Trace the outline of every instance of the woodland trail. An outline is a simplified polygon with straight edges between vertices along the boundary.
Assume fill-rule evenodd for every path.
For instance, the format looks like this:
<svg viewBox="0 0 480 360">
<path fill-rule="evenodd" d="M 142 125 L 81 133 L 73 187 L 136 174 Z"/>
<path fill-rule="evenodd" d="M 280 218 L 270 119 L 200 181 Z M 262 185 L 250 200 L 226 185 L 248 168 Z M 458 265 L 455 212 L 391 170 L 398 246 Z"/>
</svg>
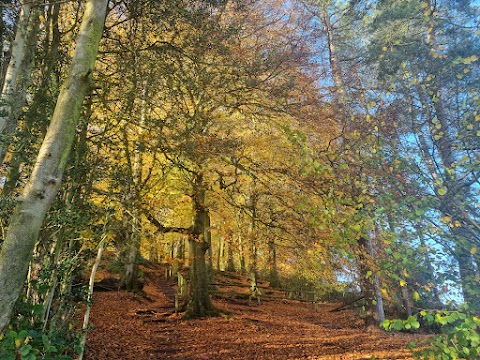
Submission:
<svg viewBox="0 0 480 360">
<path fill-rule="evenodd" d="M 315 312 L 311 305 L 291 300 L 268 300 L 259 305 L 249 305 L 247 300 L 231 298 L 214 298 L 214 304 L 227 313 L 224 317 L 184 320 L 174 314 L 174 289 L 165 280 L 162 270 L 146 268 L 144 294 L 136 295 L 121 291 L 97 292 L 94 297 L 95 303 L 92 310 L 92 321 L 95 327 L 88 336 L 86 360 L 144 360 L 148 359 L 217 360 L 245 360 L 260 359 L 264 360 L 303 359 L 315 360 L 334 359 L 380 359 L 389 360 L 412 359 L 406 344 L 414 338 L 410 335 L 400 334 L 395 335 L 383 333 L 365 334 L 356 313 L 349 311 L 329 312 L 339 304 L 322 304 Z"/>
</svg>

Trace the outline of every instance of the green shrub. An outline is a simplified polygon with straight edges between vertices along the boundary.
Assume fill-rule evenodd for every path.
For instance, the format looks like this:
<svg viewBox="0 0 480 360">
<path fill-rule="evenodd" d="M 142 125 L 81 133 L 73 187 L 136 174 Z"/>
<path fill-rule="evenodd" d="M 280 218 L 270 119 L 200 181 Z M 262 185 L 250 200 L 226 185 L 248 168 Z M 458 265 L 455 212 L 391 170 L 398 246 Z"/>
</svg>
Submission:
<svg viewBox="0 0 480 360">
<path fill-rule="evenodd" d="M 427 326 L 439 325 L 441 333 L 431 337 L 425 341 L 413 342 L 408 345 L 412 350 L 415 358 L 427 360 L 433 359 L 446 360 L 471 360 L 480 359 L 480 319 L 474 314 L 461 311 L 422 311 L 418 314 L 420 318 Z M 420 328 L 420 322 L 416 316 L 411 316 L 406 320 L 385 320 L 382 325 L 387 330 L 405 330 L 412 331 Z"/>
<path fill-rule="evenodd" d="M 78 341 L 74 336 L 70 336 L 58 333 L 54 333 L 49 336 L 40 330 L 31 328 L 32 329 L 23 329 L 18 332 L 13 330 L 8 331 L 5 335 L 0 335 L 0 359 L 5 360 L 35 360 L 39 359 L 46 360 L 69 360 L 73 359 L 73 354 L 77 352 Z"/>
<path fill-rule="evenodd" d="M 66 322 L 61 322 L 57 329 L 44 330 L 44 324 L 41 320 L 43 312 L 43 305 L 39 304 L 32 304 L 23 301 L 19 301 L 16 306 L 15 315 L 12 319 L 7 331 L 3 334 L 0 334 L 0 360 L 67 360 L 74 359 L 79 351 L 79 338 L 75 332 L 73 325 Z"/>
</svg>

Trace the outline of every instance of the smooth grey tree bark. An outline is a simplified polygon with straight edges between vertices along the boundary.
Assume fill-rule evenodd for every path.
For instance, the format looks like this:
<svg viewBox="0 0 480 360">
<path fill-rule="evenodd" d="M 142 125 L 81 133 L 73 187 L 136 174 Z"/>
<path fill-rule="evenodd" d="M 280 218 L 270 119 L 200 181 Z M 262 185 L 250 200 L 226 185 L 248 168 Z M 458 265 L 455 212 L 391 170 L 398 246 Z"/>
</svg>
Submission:
<svg viewBox="0 0 480 360">
<path fill-rule="evenodd" d="M 31 82 L 31 71 L 34 59 L 39 21 L 40 7 L 34 7 L 35 3 L 29 0 L 22 0 L 20 3 L 20 9 L 16 25 L 16 31 L 15 38 L 11 47 L 11 55 L 6 72 L 0 99 L 0 164 L 3 163 L 8 147 L 8 137 L 15 129 L 22 108 L 26 100 L 27 89 Z"/>
<path fill-rule="evenodd" d="M 75 135 L 76 128 L 82 107 L 83 101 L 90 85 L 100 40 L 103 30 L 108 0 L 88 0 L 85 5 L 85 10 L 77 39 L 76 46 L 69 74 L 61 87 L 59 95 L 49 128 L 38 154 L 35 165 L 29 180 L 20 198 L 10 222 L 0 255 L 0 332 L 4 330 L 9 322 L 14 306 L 21 292 L 35 243 L 46 214 L 58 192 Z"/>
</svg>

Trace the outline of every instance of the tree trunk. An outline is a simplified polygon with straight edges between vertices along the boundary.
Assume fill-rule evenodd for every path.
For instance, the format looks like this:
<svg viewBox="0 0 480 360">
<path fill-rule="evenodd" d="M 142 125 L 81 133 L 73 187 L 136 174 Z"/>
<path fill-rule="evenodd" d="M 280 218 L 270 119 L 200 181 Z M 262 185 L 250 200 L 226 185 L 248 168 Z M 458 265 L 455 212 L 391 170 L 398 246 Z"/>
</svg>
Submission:
<svg viewBox="0 0 480 360">
<path fill-rule="evenodd" d="M 435 274 L 435 270 L 432 265 L 432 261 L 426 252 L 424 259 L 426 266 L 430 283 L 429 282 L 429 286 L 433 288 L 433 295 L 435 306 L 439 308 L 442 306 L 442 302 L 440 296 L 438 288 L 438 283 Z M 426 248 L 424 237 L 422 233 L 421 227 L 417 224 L 416 229 L 417 235 L 420 241 L 421 248 Z"/>
<path fill-rule="evenodd" d="M 334 82 L 336 92 L 334 97 L 339 105 L 343 106 L 344 89 L 343 85 L 342 72 L 335 45 L 334 34 L 334 30 L 330 19 L 330 15 L 327 8 L 328 7 L 328 3 L 320 5 L 321 18 L 327 41 L 329 58 L 329 62 L 332 74 L 332 78 Z"/>
<path fill-rule="evenodd" d="M 238 236 L 239 242 L 239 254 L 240 270 L 241 274 L 245 274 L 247 273 L 246 264 L 246 259 L 245 259 L 243 239 L 241 235 Z"/>
<path fill-rule="evenodd" d="M 405 284 L 402 286 L 401 287 L 401 296 L 403 304 L 404 309 L 407 316 L 408 317 L 412 315 L 412 308 L 410 299 L 408 291 L 408 286 L 407 288 L 406 280 L 402 277 Z"/>
<path fill-rule="evenodd" d="M 210 214 L 208 209 L 206 209 L 205 212 L 205 224 L 203 236 L 204 240 L 207 244 L 208 248 L 207 249 L 208 258 L 207 259 L 207 268 L 209 281 L 210 283 L 214 283 L 214 275 L 213 254 L 213 250 L 211 238 L 211 223 Z"/>
<path fill-rule="evenodd" d="M 32 10 L 33 3 L 28 0 L 24 0 L 20 2 L 20 10 L 17 24 L 15 37 L 12 47 L 11 56 L 5 77 L 2 92 L 0 99 L 0 165 L 3 164 L 9 141 L 8 137 L 12 134 L 16 127 L 19 116 L 26 100 L 26 93 L 31 81 L 31 71 L 34 60 L 34 55 L 36 47 L 36 39 L 38 31 L 40 11 L 40 7 L 36 7 Z"/>
<path fill-rule="evenodd" d="M 80 348 L 79 355 L 77 360 L 82 360 L 83 358 L 86 344 L 88 327 L 93 298 L 95 279 L 96 273 L 101 261 L 105 245 L 103 240 L 99 243 L 99 247 L 96 259 L 92 268 L 89 282 L 89 286 L 87 302 L 87 307 L 84 315 L 84 319 L 82 329 L 82 334 L 80 340 Z"/>
<path fill-rule="evenodd" d="M 450 230 L 454 236 L 456 245 L 454 251 L 455 251 L 454 256 L 458 263 L 460 279 L 462 288 L 462 293 L 464 300 L 469 306 L 469 310 L 476 312 L 480 312 L 480 303 L 478 297 L 478 282 L 475 280 L 478 275 L 474 260 L 469 251 L 472 245 L 467 245 L 465 240 L 467 237 L 466 230 L 462 227 L 457 227 Z"/>
<path fill-rule="evenodd" d="M 159 263 L 159 259 L 157 245 L 155 242 L 152 242 L 149 247 L 149 261 L 155 264 L 157 264 Z"/>
<path fill-rule="evenodd" d="M 225 246 L 225 242 L 223 236 L 220 236 L 219 239 L 218 251 L 217 264 L 217 270 L 219 271 L 223 271 L 224 269 L 224 260 Z"/>
<path fill-rule="evenodd" d="M 138 285 L 138 268 L 139 246 L 140 242 L 135 230 L 129 230 L 133 232 L 128 240 L 125 259 L 125 264 L 123 278 L 121 283 L 122 289 L 123 287 L 128 291 L 135 291 L 139 290 Z M 134 223 L 130 225 L 133 227 L 137 224 Z"/>
<path fill-rule="evenodd" d="M 258 252 L 257 248 L 256 239 L 252 238 L 251 241 L 251 259 L 249 273 L 250 279 L 253 283 L 254 280 L 256 286 L 258 279 L 259 276 L 258 271 Z"/>
<path fill-rule="evenodd" d="M 177 258 L 180 260 L 185 260 L 186 256 L 186 241 L 184 237 L 185 236 L 181 236 L 178 241 L 179 246 L 178 244 Z M 183 261 L 182 262 L 183 264 Z"/>
<path fill-rule="evenodd" d="M 208 292 L 209 279 L 205 256 L 207 249 L 207 244 L 204 242 L 199 242 L 193 237 L 189 242 L 193 259 L 191 266 L 191 280 L 190 302 L 188 306 L 187 312 L 189 316 L 204 316 L 213 312 L 214 308 L 210 298 L 209 291 Z"/>
<path fill-rule="evenodd" d="M 15 144 L 15 149 L 12 153 L 12 157 L 9 163 L 9 168 L 2 191 L 2 195 L 6 197 L 10 197 L 14 191 L 20 178 L 21 174 L 21 165 L 23 161 L 22 151 L 25 145 L 26 144 Z M 26 139 L 27 142 L 30 142 L 29 139 Z M 26 133 L 22 131 L 24 134 Z M 0 153 L 0 157 L 2 156 Z"/>
<path fill-rule="evenodd" d="M 378 314 L 379 307 L 377 306 L 378 302 L 377 295 L 378 297 L 377 288 L 379 293 L 379 284 L 375 282 L 375 277 L 372 265 L 373 265 L 369 249 L 369 239 L 362 237 L 357 241 L 359 248 L 358 263 L 360 279 L 360 285 L 365 301 L 365 310 L 364 315 L 365 331 L 371 331 L 378 328 L 379 322 L 384 320 L 384 314 Z M 383 311 L 383 302 L 381 308 Z M 379 320 L 382 318 L 383 316 L 383 320 Z"/>
<path fill-rule="evenodd" d="M 250 281 L 255 282 L 255 286 L 257 286 L 258 277 L 258 252 L 256 231 L 257 211 L 257 200 L 255 192 L 254 194 L 250 196 L 247 202 L 247 205 L 251 212 L 250 216 L 249 238 L 250 242 L 251 258 L 249 271 L 250 275 Z"/>
<path fill-rule="evenodd" d="M 278 272 L 277 265 L 277 256 L 275 242 L 273 239 L 268 242 L 269 250 L 269 255 L 270 259 L 269 264 L 269 275 L 270 287 L 276 288 L 280 288 L 281 284 Z"/>
<path fill-rule="evenodd" d="M 455 241 L 454 255 L 458 263 L 464 301 L 470 304 L 470 310 L 479 311 L 480 307 L 477 298 L 478 292 L 475 278 L 478 274 L 469 251 L 475 244 L 471 240 L 466 226 L 470 226 L 469 218 L 465 211 L 464 205 L 458 203 L 458 198 L 467 193 L 471 186 L 467 184 L 468 177 L 456 171 L 455 160 L 455 152 L 456 146 L 454 134 L 452 133 L 448 111 L 445 107 L 447 96 L 439 79 L 434 77 L 433 83 L 424 94 L 420 94 L 422 102 L 426 110 L 432 138 L 440 158 L 444 185 L 446 190 L 446 194 L 440 194 L 437 188 L 437 197 L 439 201 L 439 211 L 448 216 L 459 219 L 463 223 L 461 227 L 453 227 L 451 231 Z M 426 0 L 428 6 L 425 11 L 428 18 L 427 41 L 433 51 L 438 50 L 437 34 L 435 18 L 435 3 L 430 0 Z M 441 127 L 441 133 L 437 134 L 434 119 L 436 119 Z M 435 114 L 429 113 L 429 103 L 433 106 Z M 478 236 L 478 231 L 473 230 L 474 236 Z M 429 102 L 425 100 L 428 96 Z M 455 196 L 450 195 L 455 192 Z"/>
<path fill-rule="evenodd" d="M 127 219 L 126 223 L 128 227 L 128 234 L 126 238 L 127 242 L 127 250 L 125 270 L 123 284 L 128 291 L 135 291 L 139 290 L 138 276 L 139 276 L 138 260 L 140 255 L 141 235 L 141 225 L 139 206 L 140 196 L 139 191 L 142 181 L 142 165 L 143 161 L 142 150 L 142 137 L 146 116 L 146 83 L 144 82 L 142 91 L 140 115 L 140 121 L 137 130 L 136 138 L 134 142 L 134 156 L 132 168 L 132 176 L 133 182 L 130 186 L 126 201 L 124 206 L 132 208 L 126 215 Z M 125 139 L 127 143 L 129 139 Z"/>
<path fill-rule="evenodd" d="M 380 280 L 375 269 L 372 269 L 373 273 L 373 281 L 374 291 L 376 303 L 376 319 L 378 324 L 382 323 L 385 319 L 383 300 L 381 292 Z M 372 237 L 374 239 L 374 230 L 369 233 L 371 233 L 367 240 L 367 246 L 369 255 L 373 263 L 375 259 L 375 254 Z"/>
<path fill-rule="evenodd" d="M 193 199 L 194 205 L 194 212 L 195 216 L 193 230 L 189 239 L 190 249 L 190 253 L 193 258 L 191 266 L 190 287 L 190 291 L 187 312 L 188 316 L 204 316 L 214 313 L 215 309 L 211 301 L 208 288 L 209 284 L 209 274 L 206 262 L 206 253 L 210 245 L 205 237 L 206 232 L 210 221 L 209 216 L 209 212 L 205 204 L 205 192 L 202 175 L 198 175 L 193 185 L 194 191 Z"/>
<path fill-rule="evenodd" d="M 236 269 L 235 268 L 234 257 L 233 248 L 230 242 L 227 245 L 228 248 L 227 253 L 228 258 L 227 261 L 227 266 L 226 270 L 230 272 L 235 272 Z"/>
<path fill-rule="evenodd" d="M 58 192 L 75 135 L 75 132 L 85 95 L 89 87 L 104 23 L 108 0 L 89 0 L 86 4 L 69 75 L 62 86 L 48 131 L 41 147 L 29 181 L 24 190 L 12 217 L 0 255 L 0 331 L 4 330 L 10 319 L 13 307 L 21 292 L 32 252 L 45 216 Z"/>
<path fill-rule="evenodd" d="M 58 73 L 57 65 L 59 56 L 60 36 L 58 25 L 59 12 L 60 4 L 53 4 L 49 12 L 49 19 L 45 22 L 51 26 L 44 31 L 48 34 L 50 32 L 53 34 L 51 39 L 47 36 L 43 45 L 45 48 L 49 47 L 40 75 L 42 79 L 38 88 L 35 92 L 32 100 L 25 115 L 25 118 L 18 136 L 22 140 L 14 143 L 15 147 L 11 153 L 8 172 L 6 180 L 2 190 L 5 197 L 11 196 L 16 187 L 21 175 L 21 164 L 26 161 L 26 156 L 25 149 L 29 149 L 35 147 L 36 142 L 41 141 L 45 136 L 47 129 L 48 107 L 45 103 L 48 97 L 48 93 L 52 86 L 55 86 L 59 84 L 51 84 L 51 72 Z M 29 43 L 32 48 L 30 56 L 32 59 L 29 63 L 30 69 L 33 62 L 33 52 L 36 46 L 34 42 L 37 31 L 31 31 Z M 23 87 L 27 87 L 31 80 L 29 76 L 23 83 Z M 32 136 L 32 129 L 38 129 L 38 135 Z M 17 121 L 14 115 L 13 120 Z M 0 154 L 0 161 L 2 157 Z"/>
</svg>

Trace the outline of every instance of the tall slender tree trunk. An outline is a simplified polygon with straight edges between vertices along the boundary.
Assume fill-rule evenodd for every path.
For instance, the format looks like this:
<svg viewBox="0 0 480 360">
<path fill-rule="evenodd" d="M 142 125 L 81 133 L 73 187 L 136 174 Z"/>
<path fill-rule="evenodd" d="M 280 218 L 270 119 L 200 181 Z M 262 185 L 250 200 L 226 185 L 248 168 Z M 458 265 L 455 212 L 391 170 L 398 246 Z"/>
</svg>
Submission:
<svg viewBox="0 0 480 360">
<path fill-rule="evenodd" d="M 475 287 L 475 283 L 474 279 L 477 274 L 473 260 L 469 252 L 470 248 L 468 245 L 469 234 L 465 226 L 469 221 L 461 211 L 462 206 L 457 206 L 455 198 L 438 194 L 437 197 L 439 201 L 438 209 L 443 215 L 458 219 L 465 225 L 458 227 L 454 227 L 450 230 L 454 238 L 454 256 L 458 263 L 460 279 L 464 300 L 469 303 L 478 310 L 479 308 Z M 457 176 L 454 165 L 455 161 L 453 152 L 454 146 L 454 141 L 450 133 L 445 109 L 442 103 L 444 102 L 441 89 L 437 88 L 434 92 L 438 97 L 438 101 L 434 101 L 420 90 L 420 98 L 425 107 L 425 115 L 429 123 L 431 129 L 435 129 L 434 119 L 440 123 L 443 135 L 437 137 L 435 133 L 431 134 L 441 160 L 444 169 L 442 181 L 438 182 L 446 189 L 448 195 L 453 189 L 459 189 L 466 188 L 463 183 L 464 181 Z M 422 153 L 427 160 L 427 166 L 433 179 L 437 180 L 440 176 L 434 165 L 439 161 L 432 158 L 424 135 L 420 131 L 418 134 L 421 147 Z M 434 105 L 435 115 L 429 109 L 429 105 L 430 101 Z M 435 185 L 437 193 L 438 193 L 440 185 Z"/>
<path fill-rule="evenodd" d="M 432 265 L 432 261 L 426 252 L 424 259 L 426 266 L 428 274 L 428 279 L 430 282 L 429 287 L 432 288 L 435 306 L 440 308 L 442 305 L 438 288 L 438 284 L 435 273 L 435 270 Z M 416 228 L 418 236 L 420 240 L 420 244 L 422 248 L 426 248 L 425 240 L 421 231 L 420 227 Z"/>
<path fill-rule="evenodd" d="M 369 245 L 370 237 L 361 237 L 357 242 L 359 247 L 358 264 L 360 279 L 360 284 L 364 297 L 365 303 L 364 322 L 366 331 L 371 331 L 377 328 L 380 322 L 384 320 L 383 306 L 383 302 L 381 299 L 381 294 L 379 286 L 379 282 L 377 282 L 373 267 L 373 260 L 370 254 L 370 249 L 371 245 Z M 381 307 L 377 306 L 379 300 L 382 301 Z"/>
<path fill-rule="evenodd" d="M 376 316 L 377 324 L 382 323 L 385 319 L 384 307 L 383 300 L 381 292 L 380 280 L 377 273 L 377 270 L 373 268 L 373 284 L 375 297 L 376 311 Z M 367 240 L 367 246 L 369 255 L 372 260 L 372 264 L 375 263 L 375 259 L 376 259 L 373 242 L 374 235 L 374 231 L 371 231 L 371 233 Z"/>
<path fill-rule="evenodd" d="M 15 149 L 12 153 L 12 157 L 9 163 L 9 168 L 2 191 L 2 195 L 6 197 L 10 197 L 14 191 L 21 176 L 21 165 L 24 160 L 22 154 L 23 149 L 25 148 L 25 144 L 15 143 Z M 29 139 L 26 139 L 26 142 L 29 143 Z M 24 130 L 26 130 L 26 126 L 24 126 Z M 27 132 L 21 131 L 25 134 Z"/>
<path fill-rule="evenodd" d="M 209 282 L 212 283 L 214 282 L 214 276 L 213 253 L 212 241 L 211 230 L 211 222 L 210 213 L 208 209 L 206 209 L 205 216 L 205 225 L 203 237 L 208 246 L 207 251 L 208 258 L 207 259 L 207 268 L 208 272 Z"/>
<path fill-rule="evenodd" d="M 377 276 L 373 274 L 373 267 L 370 250 L 374 248 L 370 234 L 366 237 L 361 237 L 357 242 L 359 254 L 358 259 L 358 269 L 362 291 L 365 297 L 365 316 L 364 318 L 367 331 L 368 330 L 378 327 L 378 318 L 384 317 L 383 312 L 383 304 L 381 296 L 379 280 Z M 335 31 L 328 8 L 330 1 L 326 1 L 321 3 L 319 7 L 320 15 L 326 38 L 328 47 L 329 63 L 335 90 L 334 97 L 338 112 L 342 123 L 348 124 L 347 107 L 345 101 L 345 93 L 342 69 L 336 48 Z M 353 188 L 353 193 L 359 192 L 358 189 Z M 377 302 L 380 298 L 380 303 Z"/>
<path fill-rule="evenodd" d="M 473 230 L 474 236 L 478 236 L 478 229 L 466 230 L 471 223 L 469 217 L 464 211 L 463 205 L 458 203 L 457 199 L 461 196 L 461 192 L 471 187 L 465 183 L 467 178 L 457 173 L 455 165 L 455 150 L 456 146 L 454 136 L 451 130 L 449 116 L 445 107 L 447 96 L 440 80 L 434 77 L 432 86 L 429 87 L 428 92 L 421 93 L 421 99 L 426 110 L 434 144 L 438 152 L 443 170 L 443 185 L 447 191 L 447 196 L 438 194 L 439 204 L 439 210 L 446 216 L 458 219 L 463 223 L 461 227 L 452 227 L 451 232 L 455 241 L 454 255 L 458 263 L 464 301 L 470 304 L 471 310 L 480 311 L 480 303 L 478 299 L 478 283 L 474 280 L 479 273 L 469 252 L 472 246 L 469 242 L 469 232 Z M 428 0 L 424 13 L 428 20 L 427 41 L 431 48 L 432 55 L 439 49 L 437 38 L 435 2 Z M 441 133 L 436 134 L 434 119 L 439 122 Z M 431 104 L 435 114 L 431 114 L 428 109 Z M 426 102 L 428 97 L 430 105 Z M 454 191 L 456 196 L 451 195 Z"/>
<path fill-rule="evenodd" d="M 252 185 L 250 198 L 249 196 L 246 206 L 250 211 L 250 218 L 249 233 L 248 235 L 250 243 L 250 251 L 251 259 L 250 257 L 249 276 L 252 284 L 253 282 L 256 288 L 257 285 L 258 277 L 258 255 L 257 236 L 256 234 L 257 228 L 256 224 L 257 220 L 257 199 L 254 188 L 255 184 Z"/>
<path fill-rule="evenodd" d="M 104 24 L 108 0 L 89 0 L 86 4 L 84 13 L 69 74 L 61 88 L 53 116 L 45 138 L 39 152 L 35 166 L 12 217 L 0 255 L 0 331 L 3 331 L 9 322 L 14 305 L 20 294 L 24 282 L 34 246 L 47 211 L 50 207 L 59 189 L 72 145 L 84 98 L 89 88 Z"/>
<path fill-rule="evenodd" d="M 281 287 L 280 277 L 279 277 L 277 265 L 277 253 L 276 248 L 275 241 L 276 240 L 272 239 L 268 242 L 269 252 L 269 276 L 270 286 L 276 288 L 277 288 Z"/>
<path fill-rule="evenodd" d="M 325 33 L 327 41 L 328 48 L 329 62 L 335 87 L 335 98 L 338 104 L 343 107 L 344 90 L 342 74 L 342 70 L 339 61 L 335 44 L 334 33 L 334 29 L 328 11 L 328 1 L 321 5 L 320 6 L 320 15 L 322 23 Z"/>
<path fill-rule="evenodd" d="M 240 270 L 241 274 L 246 274 L 247 272 L 246 262 L 245 253 L 245 248 L 243 238 L 241 235 L 238 235 L 239 245 L 239 254 Z"/>
<path fill-rule="evenodd" d="M 140 115 L 140 119 L 137 136 L 135 140 L 134 151 L 133 168 L 132 173 L 133 183 L 130 187 L 129 201 L 124 204 L 132 208 L 126 216 L 130 218 L 126 221 L 129 226 L 127 237 L 127 249 L 125 271 L 123 282 L 125 287 L 128 291 L 134 291 L 138 290 L 138 279 L 139 275 L 138 260 L 140 255 L 141 235 L 141 223 L 139 207 L 140 196 L 139 191 L 142 181 L 142 136 L 146 118 L 146 84 L 144 81 L 142 93 Z"/>
<path fill-rule="evenodd" d="M 412 315 L 412 307 L 409 295 L 406 279 L 403 276 L 401 277 L 404 282 L 403 287 L 402 285 L 400 289 L 401 293 L 401 296 L 405 313 L 408 317 Z"/>
<path fill-rule="evenodd" d="M 235 270 L 234 254 L 232 245 L 230 244 L 232 243 L 228 243 L 227 246 L 227 265 L 226 270 L 232 272 L 236 271 Z"/>
<path fill-rule="evenodd" d="M 466 240 L 468 238 L 468 234 L 465 228 L 461 227 L 457 227 L 450 230 L 452 231 L 456 244 L 454 251 L 454 256 L 457 261 L 459 269 L 459 273 L 462 287 L 462 294 L 465 302 L 469 304 L 469 309 L 476 312 L 480 311 L 480 301 L 478 298 L 478 281 L 474 280 L 478 277 L 478 270 L 475 265 L 473 257 L 469 250 L 470 250 L 471 246 L 467 245 Z"/>
<path fill-rule="evenodd" d="M 21 166 L 25 161 L 25 150 L 34 147 L 36 143 L 42 141 L 47 130 L 46 120 L 49 116 L 48 111 L 49 106 L 46 106 L 45 102 L 48 96 L 49 89 L 57 84 L 52 84 L 51 77 L 52 72 L 58 73 L 57 65 L 59 56 L 60 34 L 58 23 L 60 4 L 52 4 L 48 12 L 48 19 L 46 23 L 50 27 L 45 30 L 46 34 L 52 33 L 52 39 L 47 35 L 43 46 L 48 49 L 41 71 L 41 81 L 39 86 L 35 93 L 27 111 L 19 135 L 21 141 L 15 142 L 9 163 L 9 168 L 6 180 L 2 190 L 5 197 L 11 196 L 16 187 L 21 175 Z M 31 67 L 33 63 L 33 53 L 36 48 L 35 42 L 37 30 L 31 29 L 28 43 L 31 47 L 30 54 L 25 62 L 27 68 Z M 30 75 L 23 83 L 23 87 L 27 87 L 31 80 Z M 32 129 L 40 129 L 37 136 L 32 136 Z M 13 122 L 16 122 L 16 116 L 12 116 Z M 21 98 L 17 106 L 21 104 L 22 100 Z M 39 6 L 36 11 L 41 11 Z M 30 74 L 30 69 L 25 70 Z M 0 153 L 0 160 L 3 158 Z M 34 14 L 30 16 L 33 18 Z"/>
<path fill-rule="evenodd" d="M 92 305 L 94 288 L 95 280 L 95 276 L 101 261 L 103 254 L 105 246 L 105 241 L 104 239 L 99 243 L 99 247 L 96 259 L 92 268 L 89 282 L 88 297 L 87 307 L 84 315 L 84 319 L 82 329 L 82 334 L 80 338 L 80 348 L 79 355 L 77 360 L 83 360 L 86 344 L 88 327 L 89 323 L 91 309 Z"/>
<path fill-rule="evenodd" d="M 19 116 L 26 100 L 26 93 L 31 81 L 31 71 L 34 60 L 34 55 L 36 47 L 36 39 L 38 31 L 40 11 L 40 6 L 32 8 L 35 4 L 28 0 L 22 0 L 20 3 L 20 10 L 17 23 L 15 38 L 12 46 L 11 57 L 8 65 L 0 98 L 0 164 L 3 163 L 7 150 L 9 142 L 8 138 L 16 128 Z"/>
<path fill-rule="evenodd" d="M 217 270 L 220 271 L 224 270 L 224 264 L 225 246 L 225 242 L 223 236 L 220 236 L 219 239 L 217 262 Z"/>
</svg>

